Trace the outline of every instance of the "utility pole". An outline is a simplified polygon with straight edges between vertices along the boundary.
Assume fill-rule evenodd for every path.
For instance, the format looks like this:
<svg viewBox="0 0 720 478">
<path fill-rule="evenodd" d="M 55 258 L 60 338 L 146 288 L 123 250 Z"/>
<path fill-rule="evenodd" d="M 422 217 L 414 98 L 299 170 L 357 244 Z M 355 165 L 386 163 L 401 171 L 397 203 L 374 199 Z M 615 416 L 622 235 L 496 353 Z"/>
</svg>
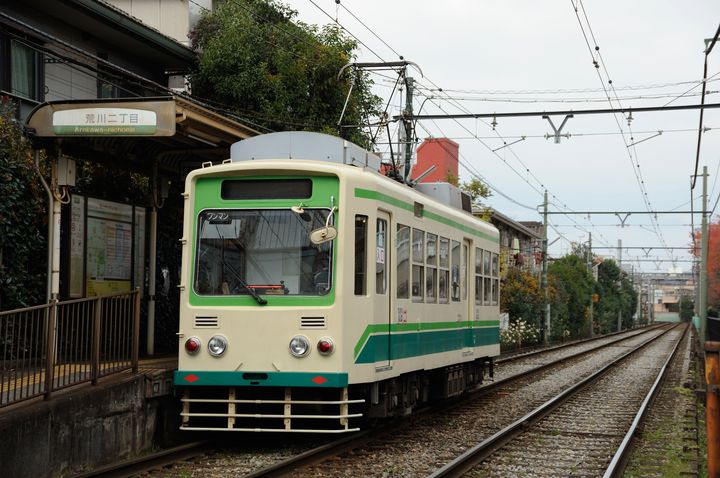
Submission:
<svg viewBox="0 0 720 478">
<path fill-rule="evenodd" d="M 589 233 L 588 246 L 588 260 L 588 269 L 593 280 L 593 287 L 594 285 L 594 278 L 592 270 L 593 263 L 592 256 L 592 235 L 593 234 Z M 590 314 L 590 337 L 593 337 L 594 333 L 593 323 L 594 319 L 593 289 L 591 287 L 590 294 L 590 304 L 589 308 Z"/>
<path fill-rule="evenodd" d="M 699 299 L 698 313 L 700 320 L 700 338 L 701 344 L 705 344 L 707 332 L 707 273 L 708 251 L 708 227 L 706 211 L 707 209 L 707 166 L 703 166 L 703 171 L 702 221 L 701 226 L 701 258 L 699 276 Z"/>
<path fill-rule="evenodd" d="M 620 294 L 619 293 L 619 298 L 623 297 L 622 296 L 622 239 L 618 239 L 618 266 L 620 270 L 620 281 L 618 285 Z M 619 333 L 622 329 L 622 302 L 620 299 L 618 302 L 618 315 L 617 330 Z"/>
<path fill-rule="evenodd" d="M 547 189 L 544 193 L 543 212 L 543 224 L 542 255 L 541 278 L 541 287 L 543 290 L 543 306 L 545 330 L 544 339 L 545 344 L 549 344 L 550 326 L 550 308 L 548 282 L 548 267 L 547 263 L 548 241 L 547 231 L 548 227 L 548 204 Z"/>
<path fill-rule="evenodd" d="M 404 167 L 404 171 L 403 178 L 405 183 L 409 182 L 411 172 L 412 150 L 412 145 L 414 141 L 413 126 L 412 115 L 413 117 L 413 92 L 414 78 L 405 76 L 406 68 L 405 66 L 403 73 L 405 77 L 406 91 L 406 101 L 404 113 L 403 124 L 404 133 L 405 138 L 404 143 L 405 150 Z"/>
</svg>

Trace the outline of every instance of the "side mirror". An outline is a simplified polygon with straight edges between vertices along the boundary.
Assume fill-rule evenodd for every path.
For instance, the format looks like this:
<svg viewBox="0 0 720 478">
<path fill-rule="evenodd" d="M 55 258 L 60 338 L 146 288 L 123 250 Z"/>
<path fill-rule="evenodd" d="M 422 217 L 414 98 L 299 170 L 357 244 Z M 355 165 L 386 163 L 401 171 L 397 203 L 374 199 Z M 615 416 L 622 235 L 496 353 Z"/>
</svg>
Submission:
<svg viewBox="0 0 720 478">
<path fill-rule="evenodd" d="M 337 229 L 332 226 L 325 226 L 311 231 L 310 235 L 310 239 L 313 244 L 320 244 L 331 241 L 337 237 Z"/>
</svg>

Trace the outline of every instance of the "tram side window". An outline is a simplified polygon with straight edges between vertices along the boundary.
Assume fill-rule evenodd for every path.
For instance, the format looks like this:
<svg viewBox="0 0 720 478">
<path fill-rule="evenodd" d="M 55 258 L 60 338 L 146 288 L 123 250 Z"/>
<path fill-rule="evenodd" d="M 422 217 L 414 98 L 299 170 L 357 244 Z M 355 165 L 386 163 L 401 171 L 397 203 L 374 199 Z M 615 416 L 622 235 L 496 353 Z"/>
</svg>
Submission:
<svg viewBox="0 0 720 478">
<path fill-rule="evenodd" d="M 492 270 L 491 270 L 493 286 L 492 295 L 492 305 L 497 305 L 499 298 L 499 261 L 498 254 L 493 253 L 492 256 Z"/>
<path fill-rule="evenodd" d="M 449 268 L 450 264 L 449 257 L 449 238 L 440 237 L 439 242 L 439 255 L 438 278 L 438 295 L 440 303 L 447 303 L 449 296 L 448 292 L 449 284 Z"/>
<path fill-rule="evenodd" d="M 460 301 L 460 292 L 461 284 L 460 286 L 461 277 L 460 264 L 461 254 L 460 243 L 457 241 L 452 241 L 452 246 L 451 259 L 452 263 L 451 276 L 451 297 L 453 301 Z"/>
<path fill-rule="evenodd" d="M 424 285 L 425 236 L 424 231 L 417 229 L 412 229 L 412 296 L 414 301 L 423 301 Z"/>
<path fill-rule="evenodd" d="M 365 295 L 367 290 L 367 231 L 368 217 L 364 215 L 355 215 L 355 249 L 354 282 L 354 291 L 355 295 Z"/>
<path fill-rule="evenodd" d="M 375 259 L 376 267 L 375 271 L 376 277 L 376 294 L 385 294 L 387 290 L 386 273 L 387 255 L 386 257 L 387 245 L 386 241 L 387 237 L 387 221 L 384 219 L 377 218 L 376 243 L 376 252 Z"/>
<path fill-rule="evenodd" d="M 426 300 L 427 303 L 432 303 L 436 302 L 437 292 L 437 235 L 428 233 L 426 236 L 426 286 L 425 290 Z"/>
<path fill-rule="evenodd" d="M 482 284 L 483 280 L 482 275 L 482 264 L 483 250 L 480 248 L 475 248 L 475 305 L 482 305 Z"/>
<path fill-rule="evenodd" d="M 410 239 L 410 227 L 400 224 L 397 225 L 396 246 L 397 268 L 397 298 L 409 298 L 409 293 Z"/>
<path fill-rule="evenodd" d="M 483 254 L 483 305 L 491 305 L 491 280 L 490 276 L 491 272 L 490 266 L 491 262 L 491 251 L 484 251 Z"/>
</svg>

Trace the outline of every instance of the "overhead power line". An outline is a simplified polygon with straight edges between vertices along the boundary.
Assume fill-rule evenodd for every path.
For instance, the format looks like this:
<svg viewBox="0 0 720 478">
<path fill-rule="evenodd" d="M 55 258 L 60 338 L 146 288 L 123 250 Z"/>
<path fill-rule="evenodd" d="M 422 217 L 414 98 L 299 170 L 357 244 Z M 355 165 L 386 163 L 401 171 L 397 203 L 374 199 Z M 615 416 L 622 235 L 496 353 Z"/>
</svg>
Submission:
<svg viewBox="0 0 720 478">
<path fill-rule="evenodd" d="M 575 110 L 543 111 L 539 111 L 495 113 L 441 114 L 435 114 L 413 115 L 410 119 L 417 120 L 458 119 L 498 118 L 509 117 L 517 117 L 548 116 L 587 115 L 629 113 L 674 111 L 683 110 L 712 109 L 720 108 L 720 103 L 665 106 L 631 107 L 625 107 L 601 109 Z M 392 118 L 397 121 L 403 118 L 401 114 Z"/>
</svg>

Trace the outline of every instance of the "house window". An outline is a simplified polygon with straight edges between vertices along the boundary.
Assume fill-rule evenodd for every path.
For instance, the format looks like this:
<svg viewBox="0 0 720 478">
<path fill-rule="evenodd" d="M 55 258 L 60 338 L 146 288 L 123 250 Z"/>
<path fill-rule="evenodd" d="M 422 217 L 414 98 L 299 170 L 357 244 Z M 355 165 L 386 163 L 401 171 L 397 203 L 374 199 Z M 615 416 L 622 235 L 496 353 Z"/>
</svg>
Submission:
<svg viewBox="0 0 720 478">
<path fill-rule="evenodd" d="M 38 101 L 43 101 L 42 70 L 42 56 L 38 51 L 28 44 L 11 38 L 8 43 L 10 63 L 5 67 L 8 72 L 8 85 L 10 93 L 26 99 Z"/>
</svg>

